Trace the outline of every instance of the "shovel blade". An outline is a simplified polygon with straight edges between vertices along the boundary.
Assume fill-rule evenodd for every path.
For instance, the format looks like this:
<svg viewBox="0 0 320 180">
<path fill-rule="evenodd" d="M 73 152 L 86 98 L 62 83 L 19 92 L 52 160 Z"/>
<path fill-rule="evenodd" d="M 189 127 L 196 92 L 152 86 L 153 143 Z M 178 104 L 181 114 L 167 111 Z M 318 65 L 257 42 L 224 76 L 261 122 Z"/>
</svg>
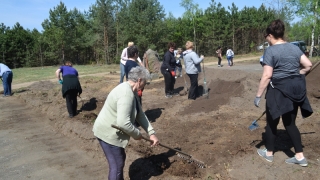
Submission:
<svg viewBox="0 0 320 180">
<path fill-rule="evenodd" d="M 257 122 L 257 120 L 254 120 L 250 126 L 249 125 L 249 130 L 251 130 L 252 131 L 257 129 L 258 127 L 259 129 L 259 126 Z"/>
</svg>

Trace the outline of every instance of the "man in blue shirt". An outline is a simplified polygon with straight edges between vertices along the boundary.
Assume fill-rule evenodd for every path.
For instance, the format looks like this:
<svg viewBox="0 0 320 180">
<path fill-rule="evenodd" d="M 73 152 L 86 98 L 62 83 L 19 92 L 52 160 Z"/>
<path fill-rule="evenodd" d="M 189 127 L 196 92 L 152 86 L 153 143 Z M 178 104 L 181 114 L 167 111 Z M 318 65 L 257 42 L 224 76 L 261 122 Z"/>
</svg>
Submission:
<svg viewBox="0 0 320 180">
<path fill-rule="evenodd" d="M 3 97 L 10 96 L 12 95 L 11 87 L 13 76 L 13 74 L 10 68 L 4 64 L 2 63 L 0 63 L 0 76 L 2 79 L 4 92 Z"/>
</svg>

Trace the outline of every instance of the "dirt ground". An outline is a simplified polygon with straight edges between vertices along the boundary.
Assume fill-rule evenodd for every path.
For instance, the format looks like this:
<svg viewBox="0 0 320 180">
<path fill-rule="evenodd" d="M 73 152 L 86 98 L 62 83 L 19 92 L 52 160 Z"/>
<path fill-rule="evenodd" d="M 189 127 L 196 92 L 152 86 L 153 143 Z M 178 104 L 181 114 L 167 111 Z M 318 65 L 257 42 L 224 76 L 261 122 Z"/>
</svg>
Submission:
<svg viewBox="0 0 320 180">
<path fill-rule="evenodd" d="M 299 115 L 296 122 L 300 130 L 306 158 L 309 163 L 308 167 L 287 164 L 283 161 L 294 154 L 293 145 L 283 127 L 279 125 L 278 136 L 276 142 L 276 151 L 273 163 L 268 163 L 257 155 L 256 149 L 264 147 L 264 137 L 265 115 L 257 122 L 261 127 L 254 131 L 247 130 L 250 124 L 263 113 L 265 100 L 260 101 L 261 107 L 257 108 L 252 104 L 257 90 L 262 71 L 262 68 L 258 62 L 235 62 L 235 66 L 218 68 L 215 64 L 206 65 L 205 70 L 206 81 L 209 89 L 209 96 L 201 96 L 194 101 L 188 99 L 184 93 L 186 89 L 184 78 L 178 77 L 174 89 L 182 95 L 168 99 L 164 97 L 164 83 L 162 79 L 153 81 L 144 88 L 142 105 L 145 112 L 157 132 L 157 136 L 161 143 L 173 148 L 177 148 L 205 164 L 206 168 L 200 168 L 194 163 L 189 163 L 176 155 L 174 151 L 161 147 L 151 148 L 147 142 L 131 140 L 129 145 L 126 149 L 127 155 L 126 165 L 124 169 L 125 179 L 138 180 L 156 179 L 169 180 L 192 179 L 257 179 L 261 180 L 268 179 L 319 179 L 320 175 L 320 128 L 319 115 L 320 109 L 319 105 L 320 89 L 318 81 L 320 77 L 320 67 L 311 72 L 307 77 L 308 96 L 314 112 L 311 117 L 304 119 Z M 78 100 L 79 114 L 73 118 L 68 118 L 65 102 L 61 95 L 61 85 L 50 81 L 36 82 L 27 87 L 22 87 L 15 90 L 12 99 L 17 99 L 18 104 L 27 105 L 35 116 L 42 115 L 42 120 L 48 123 L 53 130 L 66 138 L 74 140 L 70 146 L 85 151 L 90 160 L 86 159 L 87 165 L 81 168 L 75 169 L 75 172 L 84 173 L 93 179 L 99 179 L 106 178 L 108 166 L 103 153 L 91 130 L 95 119 L 103 105 L 108 93 L 118 84 L 119 74 L 110 73 L 103 76 L 88 76 L 81 78 L 83 93 Z M 203 91 L 204 76 L 200 73 L 199 80 L 199 92 Z M 98 170 L 91 170 L 92 166 L 99 166 Z M 104 169 L 105 176 L 101 175 L 101 169 Z M 66 179 L 75 179 L 73 175 Z M 185 76 L 188 86 L 189 78 Z M 94 175 L 99 171 L 99 176 Z"/>
</svg>

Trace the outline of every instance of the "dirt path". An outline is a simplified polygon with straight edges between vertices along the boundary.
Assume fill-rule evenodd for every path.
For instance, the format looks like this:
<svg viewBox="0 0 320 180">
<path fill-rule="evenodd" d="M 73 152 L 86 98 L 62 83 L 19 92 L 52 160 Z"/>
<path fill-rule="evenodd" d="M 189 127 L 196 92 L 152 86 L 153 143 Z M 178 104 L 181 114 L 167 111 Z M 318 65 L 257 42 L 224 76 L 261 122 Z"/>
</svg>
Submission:
<svg viewBox="0 0 320 180">
<path fill-rule="evenodd" d="M 106 164 L 104 160 L 98 161 L 95 160 L 83 150 L 78 148 L 77 144 L 73 140 L 55 132 L 52 126 L 48 124 L 48 119 L 44 115 L 34 111 L 24 103 L 13 97 L 11 98 L 0 98 L 0 124 L 0 172 L 2 180 L 9 179 L 19 180 L 20 179 L 75 179 L 80 180 L 97 179 L 106 179 Z"/>
</svg>

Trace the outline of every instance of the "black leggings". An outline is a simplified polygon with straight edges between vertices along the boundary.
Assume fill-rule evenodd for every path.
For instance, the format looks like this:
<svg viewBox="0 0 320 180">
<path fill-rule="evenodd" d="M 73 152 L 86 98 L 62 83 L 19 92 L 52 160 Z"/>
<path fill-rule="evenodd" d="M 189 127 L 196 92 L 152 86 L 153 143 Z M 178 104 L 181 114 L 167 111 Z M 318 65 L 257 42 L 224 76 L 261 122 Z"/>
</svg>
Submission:
<svg viewBox="0 0 320 180">
<path fill-rule="evenodd" d="M 300 132 L 295 123 L 296 118 L 298 109 L 298 106 L 294 105 L 295 106 L 293 110 L 289 112 L 282 115 L 282 121 L 284 126 L 292 141 L 296 153 L 303 152 Z M 271 115 L 268 108 L 266 110 L 267 123 L 266 130 L 266 147 L 268 151 L 274 151 L 274 143 L 276 138 L 277 132 L 277 126 L 279 123 L 280 117 L 274 120 L 271 117 Z"/>
</svg>

